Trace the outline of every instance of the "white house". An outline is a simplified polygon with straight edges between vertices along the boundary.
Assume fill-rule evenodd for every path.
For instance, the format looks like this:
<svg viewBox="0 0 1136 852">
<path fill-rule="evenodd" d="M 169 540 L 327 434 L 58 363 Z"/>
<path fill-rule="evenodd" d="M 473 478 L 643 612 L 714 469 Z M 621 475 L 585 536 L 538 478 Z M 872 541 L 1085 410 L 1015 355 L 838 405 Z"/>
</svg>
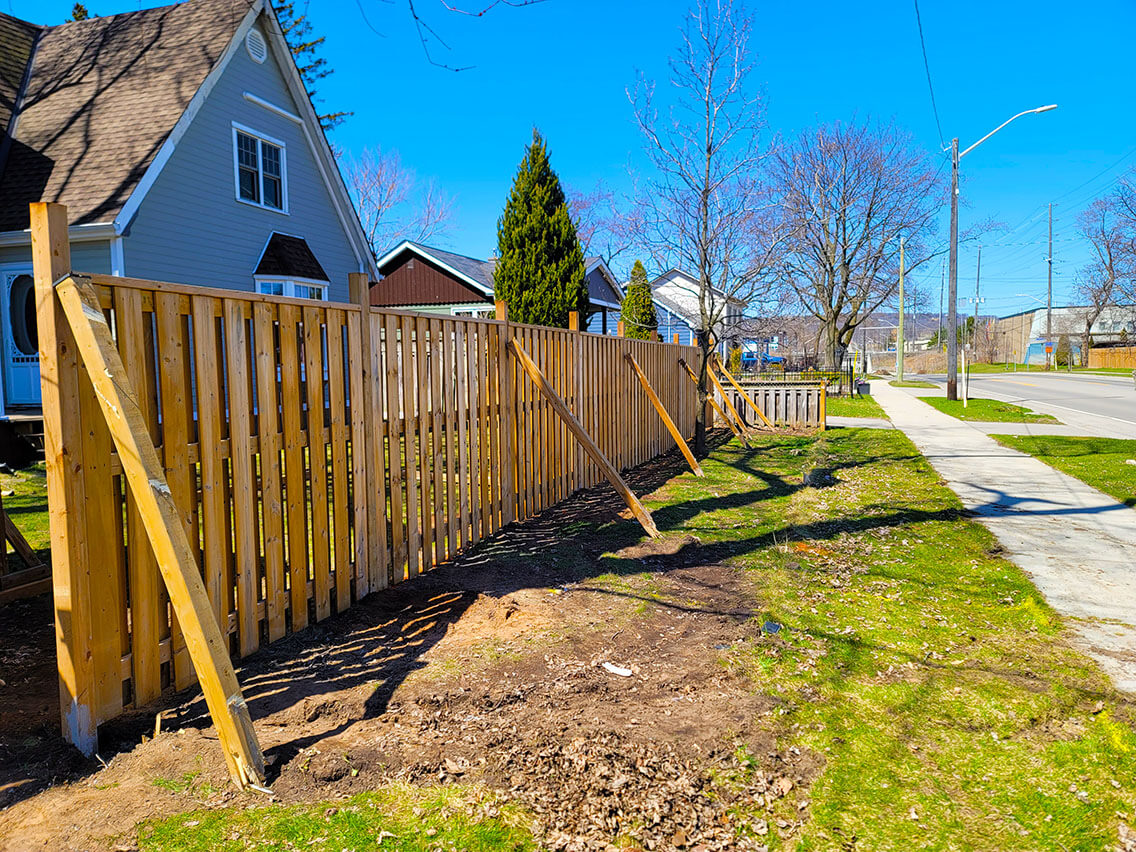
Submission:
<svg viewBox="0 0 1136 852">
<path fill-rule="evenodd" d="M 698 280 L 678 269 L 671 269 L 656 278 L 651 284 L 652 294 L 656 309 L 660 339 L 670 341 L 678 334 L 680 343 L 693 345 L 695 341 L 695 331 L 701 324 Z M 712 303 L 716 311 L 721 305 L 721 318 L 714 328 L 715 347 L 724 359 L 728 357 L 728 351 L 738 337 L 746 303 L 715 288 L 711 292 Z"/>
</svg>

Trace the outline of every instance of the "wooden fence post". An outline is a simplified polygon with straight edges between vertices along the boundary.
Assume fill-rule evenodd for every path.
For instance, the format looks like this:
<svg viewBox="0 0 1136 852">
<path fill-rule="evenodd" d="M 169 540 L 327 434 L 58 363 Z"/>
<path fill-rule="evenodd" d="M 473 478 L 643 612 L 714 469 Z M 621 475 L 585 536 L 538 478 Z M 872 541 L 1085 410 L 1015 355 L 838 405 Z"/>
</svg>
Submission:
<svg viewBox="0 0 1136 852">
<path fill-rule="evenodd" d="M 64 205 L 40 202 L 31 204 L 31 233 L 36 302 L 52 565 L 52 577 L 62 734 L 88 758 L 97 750 L 97 726 L 90 584 L 90 566 L 86 557 L 84 512 L 85 494 L 81 456 L 82 432 L 79 413 L 80 395 L 78 349 L 52 285 L 71 271 L 67 211 Z"/>
<path fill-rule="evenodd" d="M 574 392 L 573 408 L 578 416 L 582 416 L 584 393 L 582 344 L 580 332 L 580 317 L 578 312 L 572 311 L 569 315 L 569 329 L 572 333 L 572 355 L 571 359 L 574 381 Z M 572 482 L 572 491 L 582 489 L 584 481 L 584 449 L 580 443 L 576 442 L 575 464 L 574 475 Z"/>
<path fill-rule="evenodd" d="M 501 448 L 502 468 L 498 473 L 501 478 L 501 527 L 511 523 L 516 517 L 517 438 L 515 432 L 518 421 L 515 410 L 516 388 L 516 376 L 512 362 L 508 355 L 509 325 L 508 306 L 506 300 L 495 300 L 495 317 L 504 324 L 498 331 L 498 374 L 499 444 Z"/>
<path fill-rule="evenodd" d="M 129 378 L 90 279 L 74 274 L 62 278 L 54 287 L 72 333 L 85 373 L 89 376 L 122 463 L 123 472 L 154 553 L 193 663 L 234 783 L 242 788 L 263 783 L 265 763 L 228 653 L 227 642 L 213 613 L 194 553 L 139 404 L 139 397 Z"/>
<path fill-rule="evenodd" d="M 621 338 L 625 337 L 625 323 L 622 319 L 617 322 L 617 336 Z"/>
</svg>

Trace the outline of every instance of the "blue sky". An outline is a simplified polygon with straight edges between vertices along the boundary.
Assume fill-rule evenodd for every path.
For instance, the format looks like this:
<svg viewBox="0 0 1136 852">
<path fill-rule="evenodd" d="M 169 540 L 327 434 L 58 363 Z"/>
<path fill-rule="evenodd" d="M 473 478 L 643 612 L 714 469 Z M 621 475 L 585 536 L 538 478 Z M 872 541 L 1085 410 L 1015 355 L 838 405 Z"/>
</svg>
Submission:
<svg viewBox="0 0 1136 852">
<path fill-rule="evenodd" d="M 333 142 L 350 153 L 367 145 L 396 149 L 421 178 L 433 178 L 456 202 L 456 222 L 444 246 L 479 257 L 494 251 L 496 220 L 533 124 L 547 136 L 556 168 L 566 184 L 585 188 L 602 179 L 617 189 L 626 186 L 628 165 L 640 165 L 639 141 L 625 92 L 638 71 L 662 81 L 687 4 L 668 0 L 552 0 L 527 8 L 496 7 L 479 19 L 447 12 L 438 0 L 418 0 L 418 9 L 453 49 L 435 48 L 435 58 L 472 69 L 456 73 L 429 65 L 403 0 L 309 0 L 309 15 L 317 31 L 327 37 L 325 54 L 337 71 L 319 86 L 324 108 L 355 110 L 352 118 L 333 133 Z M 985 237 L 982 258 L 983 313 L 1007 314 L 1045 297 L 1045 204 L 1055 202 L 1055 302 L 1062 302 L 1088 252 L 1076 235 L 1076 212 L 1136 163 L 1136 123 L 1129 41 L 1136 30 L 1136 5 L 1127 0 L 1088 3 L 923 1 L 920 7 L 943 134 L 965 147 L 1017 111 L 1049 103 L 1060 104 L 1055 112 L 1021 118 L 963 159 L 962 225 L 991 216 L 1013 229 Z M 790 134 L 816 123 L 868 116 L 899 121 L 932 153 L 939 150 L 912 2 L 767 2 L 750 2 L 758 64 L 753 80 L 765 90 L 771 132 Z M 72 0 L 0 0 L 2 10 L 39 23 L 57 23 L 67 15 Z M 960 254 L 959 294 L 973 295 L 976 252 L 969 246 Z M 913 278 L 931 294 L 927 302 L 937 311 L 940 274 L 938 264 Z M 92 13 L 107 14 L 140 8 L 138 0 L 88 0 Z M 478 9 L 489 0 L 454 0 L 465 8 Z"/>
</svg>

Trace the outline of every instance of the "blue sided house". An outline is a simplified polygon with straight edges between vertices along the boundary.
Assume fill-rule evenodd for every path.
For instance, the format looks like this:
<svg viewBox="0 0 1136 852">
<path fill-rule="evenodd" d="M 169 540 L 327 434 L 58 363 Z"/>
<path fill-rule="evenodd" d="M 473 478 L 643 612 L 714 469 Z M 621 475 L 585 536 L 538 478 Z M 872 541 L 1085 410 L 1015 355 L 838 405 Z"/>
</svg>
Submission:
<svg viewBox="0 0 1136 852">
<path fill-rule="evenodd" d="M 347 301 L 349 272 L 378 273 L 350 198 L 272 8 L 266 0 L 189 0 L 180 4 L 47 27 L 0 14 L 0 418 L 31 416 L 39 409 L 40 393 L 29 227 L 29 202 L 55 201 L 68 207 L 72 262 L 76 270 L 307 298 Z"/>
</svg>

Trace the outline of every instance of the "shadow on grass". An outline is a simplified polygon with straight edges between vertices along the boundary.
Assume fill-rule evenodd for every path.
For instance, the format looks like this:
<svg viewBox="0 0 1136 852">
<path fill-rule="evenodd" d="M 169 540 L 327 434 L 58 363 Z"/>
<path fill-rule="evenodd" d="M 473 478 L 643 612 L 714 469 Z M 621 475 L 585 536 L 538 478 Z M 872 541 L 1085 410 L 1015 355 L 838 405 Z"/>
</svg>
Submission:
<svg viewBox="0 0 1136 852">
<path fill-rule="evenodd" d="M 289 720 L 309 723 L 325 717 L 329 726 L 316 734 L 287 739 L 267 751 L 275 767 L 282 767 L 312 743 L 338 734 L 360 720 L 384 714 L 401 683 L 427 665 L 423 658 L 482 595 L 499 598 L 523 589 L 555 587 L 612 573 L 667 572 L 693 564 L 711 564 L 737 559 L 790 540 L 822 540 L 841 535 L 931 521 L 951 521 L 971 516 L 961 509 L 887 511 L 784 527 L 739 539 L 688 546 L 672 557 L 651 556 L 641 560 L 603 556 L 642 541 L 639 524 L 621 517 L 626 508 L 610 486 L 602 485 L 571 497 L 525 523 L 513 525 L 426 574 L 367 597 L 344 612 L 260 650 L 240 663 L 238 675 L 254 720 L 273 716 L 285 731 Z M 800 447 L 802 467 L 820 465 L 831 471 L 884 462 L 908 462 L 920 457 L 903 451 L 856 459 L 836 459 L 808 451 L 816 441 L 802 437 L 747 449 L 732 444 L 717 460 L 756 478 L 757 488 L 662 506 L 653 513 L 659 529 L 676 531 L 702 513 L 753 506 L 755 515 L 767 499 L 786 497 L 807 486 L 762 468 L 786 468 L 785 452 Z M 26 732 L 0 732 L 0 806 L 9 805 L 61 780 L 81 778 L 99 766 L 86 760 L 76 767 L 74 750 L 45 749 L 46 738 L 28 744 Z M 153 706 L 123 716 L 100 727 L 101 755 L 136 747 L 142 734 L 153 728 Z M 683 457 L 673 451 L 627 473 L 628 484 L 639 494 L 650 493 L 687 470 Z M 170 727 L 207 727 L 211 724 L 204 702 L 194 689 L 177 695 L 167 693 L 159 704 L 176 708 L 166 716 Z M 855 637 L 812 630 L 817 637 L 848 647 L 850 654 L 870 654 L 875 646 Z M 365 684 L 372 688 L 358 706 L 343 707 L 333 695 Z M 58 709 L 52 701 L 40 722 L 43 728 L 58 730 Z M 711 448 L 718 449 L 731 438 L 726 432 L 714 434 Z M 589 588 L 590 593 L 640 597 L 631 592 Z M 747 618 L 753 614 L 739 610 L 710 613 L 731 618 Z M 685 605 L 649 598 L 651 604 L 678 607 Z M 1022 677 L 1020 673 L 992 670 L 990 675 Z M 688 612 L 711 612 L 690 606 Z"/>
</svg>

